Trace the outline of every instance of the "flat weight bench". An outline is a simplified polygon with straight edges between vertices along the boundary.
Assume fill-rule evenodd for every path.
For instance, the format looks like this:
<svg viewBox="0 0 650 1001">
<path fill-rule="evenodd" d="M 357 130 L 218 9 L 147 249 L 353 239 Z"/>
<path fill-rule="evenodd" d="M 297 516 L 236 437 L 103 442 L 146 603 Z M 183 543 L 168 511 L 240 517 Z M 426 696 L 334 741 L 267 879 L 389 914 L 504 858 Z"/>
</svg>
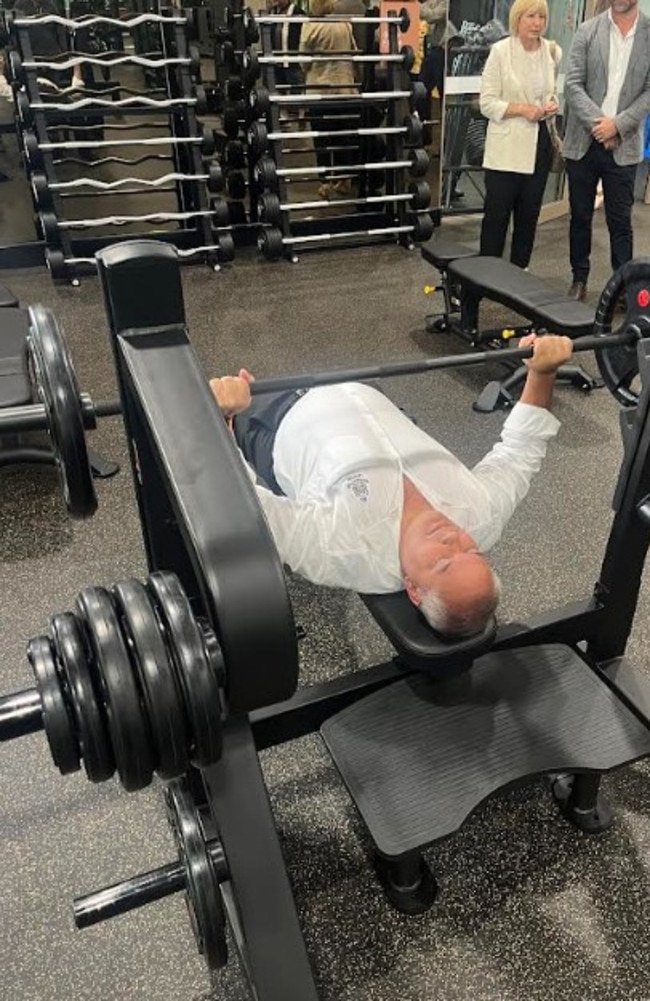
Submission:
<svg viewBox="0 0 650 1001">
<path fill-rule="evenodd" d="M 436 288 L 444 294 L 445 309 L 442 314 L 428 319 L 427 330 L 456 332 L 474 346 L 492 347 L 497 351 L 512 337 L 534 332 L 546 331 L 575 338 L 592 334 L 596 312 L 591 307 L 570 298 L 546 282 L 500 258 L 482 257 L 468 247 L 448 241 L 430 240 L 421 247 L 422 256 L 439 270 L 443 283 Z M 489 382 L 474 404 L 474 409 L 481 412 L 490 412 L 514 403 L 513 390 L 525 380 L 527 368 L 519 364 L 505 381 Z M 527 318 L 528 324 L 522 327 L 482 331 L 478 330 L 479 305 L 483 298 L 501 304 Z M 559 370 L 558 379 L 586 391 L 599 387 L 603 384 L 578 365 L 566 365 Z"/>
<path fill-rule="evenodd" d="M 20 307 L 17 299 L 7 288 L 0 286 L 0 408 L 18 407 L 32 404 L 36 397 L 31 379 L 27 348 L 27 339 L 29 331 L 29 311 Z M 51 465 L 55 462 L 50 445 L 40 444 L 32 431 L 25 434 L 11 434 L 0 436 L 0 468 L 20 464 Z M 93 475 L 98 478 L 113 476 L 119 469 L 117 464 L 104 459 L 96 453 L 89 450 L 89 458 Z"/>
</svg>

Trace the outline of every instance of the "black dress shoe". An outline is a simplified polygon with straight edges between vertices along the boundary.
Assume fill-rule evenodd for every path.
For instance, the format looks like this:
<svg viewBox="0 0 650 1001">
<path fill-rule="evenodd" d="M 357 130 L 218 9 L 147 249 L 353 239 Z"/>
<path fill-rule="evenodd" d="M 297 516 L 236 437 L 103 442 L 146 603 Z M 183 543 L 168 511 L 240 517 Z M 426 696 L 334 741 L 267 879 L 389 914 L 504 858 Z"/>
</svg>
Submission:
<svg viewBox="0 0 650 1001">
<path fill-rule="evenodd" d="M 567 293 L 568 297 L 580 302 L 584 302 L 587 294 L 587 287 L 586 282 L 580 281 L 573 281 Z"/>
</svg>

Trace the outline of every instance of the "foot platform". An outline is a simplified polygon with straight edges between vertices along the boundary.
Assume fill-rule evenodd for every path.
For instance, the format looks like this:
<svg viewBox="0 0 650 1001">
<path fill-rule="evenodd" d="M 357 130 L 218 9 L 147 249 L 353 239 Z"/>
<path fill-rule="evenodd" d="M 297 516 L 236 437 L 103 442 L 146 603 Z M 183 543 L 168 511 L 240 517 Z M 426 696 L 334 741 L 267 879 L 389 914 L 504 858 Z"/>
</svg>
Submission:
<svg viewBox="0 0 650 1001">
<path fill-rule="evenodd" d="M 529 775 L 563 772 L 605 772 L 650 753 L 650 732 L 575 652 L 566 647 L 555 644 L 489 653 L 477 659 L 470 671 L 454 679 L 438 682 L 421 675 L 402 680 L 369 696 L 328 720 L 321 728 L 322 737 L 380 853 L 391 860 L 406 855 L 456 831 L 479 804 L 497 790 Z"/>
</svg>

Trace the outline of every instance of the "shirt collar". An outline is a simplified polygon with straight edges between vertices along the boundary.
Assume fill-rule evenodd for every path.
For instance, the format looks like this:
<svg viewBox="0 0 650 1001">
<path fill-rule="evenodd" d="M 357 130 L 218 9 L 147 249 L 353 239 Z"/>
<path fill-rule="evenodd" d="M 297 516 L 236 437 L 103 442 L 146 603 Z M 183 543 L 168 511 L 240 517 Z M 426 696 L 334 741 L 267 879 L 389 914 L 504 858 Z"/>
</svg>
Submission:
<svg viewBox="0 0 650 1001">
<path fill-rule="evenodd" d="M 632 27 L 625 37 L 624 41 L 631 38 L 635 35 L 638 24 L 639 18 L 639 14 L 637 10 L 637 15 Z M 621 33 L 614 21 L 611 8 L 609 8 L 608 13 L 608 18 L 610 25 L 614 27 Z"/>
</svg>

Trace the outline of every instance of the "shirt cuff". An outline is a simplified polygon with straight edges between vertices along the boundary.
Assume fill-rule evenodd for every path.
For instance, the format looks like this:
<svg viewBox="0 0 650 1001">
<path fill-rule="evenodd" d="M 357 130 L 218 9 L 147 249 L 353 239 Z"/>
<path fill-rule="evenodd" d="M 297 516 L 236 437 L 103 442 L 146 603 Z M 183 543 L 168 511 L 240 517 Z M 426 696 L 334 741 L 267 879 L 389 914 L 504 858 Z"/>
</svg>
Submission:
<svg viewBox="0 0 650 1001">
<path fill-rule="evenodd" d="M 546 408 L 526 403 L 517 402 L 513 408 L 504 424 L 504 430 L 513 430 L 528 435 L 548 440 L 556 436 L 561 425 L 560 421 Z"/>
</svg>

